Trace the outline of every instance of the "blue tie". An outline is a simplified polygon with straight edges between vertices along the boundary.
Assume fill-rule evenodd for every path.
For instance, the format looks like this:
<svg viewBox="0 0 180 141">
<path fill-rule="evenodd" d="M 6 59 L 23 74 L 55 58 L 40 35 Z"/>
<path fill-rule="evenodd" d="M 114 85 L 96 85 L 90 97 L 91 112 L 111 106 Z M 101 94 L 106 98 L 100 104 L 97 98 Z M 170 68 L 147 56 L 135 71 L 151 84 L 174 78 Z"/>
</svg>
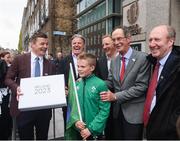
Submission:
<svg viewBox="0 0 180 141">
<path fill-rule="evenodd" d="M 35 60 L 35 77 L 41 76 L 40 75 L 40 68 L 39 57 L 36 57 Z"/>
</svg>

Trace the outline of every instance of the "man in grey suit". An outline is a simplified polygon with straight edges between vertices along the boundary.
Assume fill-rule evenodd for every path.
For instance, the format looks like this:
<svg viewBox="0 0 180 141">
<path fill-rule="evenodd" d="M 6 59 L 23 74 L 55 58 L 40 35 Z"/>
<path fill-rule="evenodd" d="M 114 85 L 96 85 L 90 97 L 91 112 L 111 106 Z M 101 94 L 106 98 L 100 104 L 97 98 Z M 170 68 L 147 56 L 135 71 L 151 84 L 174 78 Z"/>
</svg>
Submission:
<svg viewBox="0 0 180 141">
<path fill-rule="evenodd" d="M 145 95 L 147 90 L 149 80 L 150 72 L 150 66 L 146 58 L 147 55 L 145 53 L 133 50 L 130 46 L 131 38 L 130 33 L 127 28 L 123 27 L 124 28 L 117 27 L 112 33 L 112 38 L 115 46 L 120 54 L 116 58 L 112 60 L 108 78 L 107 82 L 109 89 L 114 89 L 114 94 L 110 91 L 104 92 L 101 93 L 101 99 L 104 101 L 110 101 L 114 102 L 113 108 L 113 128 L 114 130 L 113 139 L 117 139 L 121 140 L 128 139 L 142 139 L 143 133 L 143 108 L 145 99 Z"/>
</svg>

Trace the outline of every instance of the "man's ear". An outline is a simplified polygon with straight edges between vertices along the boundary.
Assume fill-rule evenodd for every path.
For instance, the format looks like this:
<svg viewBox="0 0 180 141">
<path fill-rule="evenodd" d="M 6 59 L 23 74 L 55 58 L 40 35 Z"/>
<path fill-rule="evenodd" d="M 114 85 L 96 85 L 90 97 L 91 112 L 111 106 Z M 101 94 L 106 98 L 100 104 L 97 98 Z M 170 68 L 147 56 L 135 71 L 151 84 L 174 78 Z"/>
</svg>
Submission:
<svg viewBox="0 0 180 141">
<path fill-rule="evenodd" d="M 131 36 L 129 36 L 126 38 L 129 43 L 130 43 L 132 39 Z"/>
<path fill-rule="evenodd" d="M 170 40 L 169 38 L 169 45 L 170 47 L 173 46 L 173 45 L 175 41 L 172 37 Z"/>
</svg>

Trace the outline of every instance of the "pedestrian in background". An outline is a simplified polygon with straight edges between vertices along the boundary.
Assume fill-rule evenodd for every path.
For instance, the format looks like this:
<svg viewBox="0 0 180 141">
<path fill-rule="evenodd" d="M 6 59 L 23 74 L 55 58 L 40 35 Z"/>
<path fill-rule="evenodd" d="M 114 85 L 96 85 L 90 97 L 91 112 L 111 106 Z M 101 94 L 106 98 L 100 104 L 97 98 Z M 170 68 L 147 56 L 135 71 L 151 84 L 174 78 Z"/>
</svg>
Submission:
<svg viewBox="0 0 180 141">
<path fill-rule="evenodd" d="M 58 75 L 58 68 L 60 64 L 60 62 L 63 58 L 63 55 L 61 51 L 58 51 L 56 54 L 56 59 L 55 57 L 54 61 L 56 68 L 56 72 Z"/>
<path fill-rule="evenodd" d="M 11 64 L 11 56 L 10 52 L 2 52 L 0 55 L 0 98 L 2 98 L 2 104 L 0 104 L 1 111 L 0 116 L 0 140 L 7 140 L 11 138 L 12 130 L 12 119 L 10 113 L 9 107 L 10 91 L 8 87 L 6 86 L 4 82 L 6 73 Z"/>
</svg>

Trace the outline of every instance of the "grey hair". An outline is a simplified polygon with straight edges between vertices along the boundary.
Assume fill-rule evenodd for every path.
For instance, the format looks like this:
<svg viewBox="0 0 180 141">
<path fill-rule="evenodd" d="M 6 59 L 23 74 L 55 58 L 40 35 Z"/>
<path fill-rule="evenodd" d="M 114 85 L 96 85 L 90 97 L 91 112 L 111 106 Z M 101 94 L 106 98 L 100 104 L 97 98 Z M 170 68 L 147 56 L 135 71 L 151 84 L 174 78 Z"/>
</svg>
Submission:
<svg viewBox="0 0 180 141">
<path fill-rule="evenodd" d="M 175 29 L 171 26 L 167 26 L 169 25 L 165 26 L 167 27 L 168 35 L 169 38 L 174 38 L 175 40 L 176 37 L 176 33 Z"/>
<path fill-rule="evenodd" d="M 75 38 L 81 38 L 83 41 L 85 45 L 85 41 L 86 42 L 84 37 L 82 35 L 78 34 L 74 34 L 71 39 L 71 41 Z"/>
</svg>

